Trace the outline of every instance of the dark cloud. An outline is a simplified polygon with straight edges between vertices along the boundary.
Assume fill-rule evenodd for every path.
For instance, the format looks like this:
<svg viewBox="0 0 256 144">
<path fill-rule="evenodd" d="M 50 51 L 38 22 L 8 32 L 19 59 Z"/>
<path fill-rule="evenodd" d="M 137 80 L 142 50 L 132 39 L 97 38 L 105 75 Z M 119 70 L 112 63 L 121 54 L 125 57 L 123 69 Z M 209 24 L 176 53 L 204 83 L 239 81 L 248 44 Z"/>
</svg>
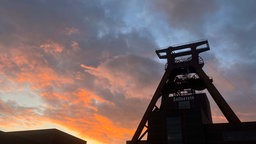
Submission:
<svg viewBox="0 0 256 144">
<path fill-rule="evenodd" d="M 252 13 L 255 13 L 255 9 L 253 7 L 256 1 L 249 1 L 244 2 L 238 1 L 227 1 L 223 4 L 222 2 L 218 2 L 220 9 L 213 18 L 209 20 L 209 37 L 216 43 L 221 43 L 215 46 L 219 45 L 219 49 L 227 53 L 229 57 L 233 55 L 235 61 L 246 61 L 249 57 L 249 59 L 254 58 L 255 52 L 254 48 L 255 42 L 254 43 L 255 31 L 255 22 L 256 20 Z M 224 21 L 220 21 L 221 18 Z M 225 44 L 224 46 L 221 44 Z"/>
<path fill-rule="evenodd" d="M 215 0 L 211 1 L 199 0 L 193 1 L 189 1 L 181 0 L 183 1 L 177 0 L 161 0 L 157 1 L 154 1 L 153 9 L 154 7 L 158 12 L 162 12 L 165 17 L 169 23 L 171 28 L 176 29 L 186 30 L 190 32 L 188 33 L 191 35 L 197 34 L 195 35 L 202 34 L 203 34 L 205 23 L 207 22 L 208 18 L 209 17 L 210 17 L 215 13 L 218 8 L 218 7 Z"/>
</svg>

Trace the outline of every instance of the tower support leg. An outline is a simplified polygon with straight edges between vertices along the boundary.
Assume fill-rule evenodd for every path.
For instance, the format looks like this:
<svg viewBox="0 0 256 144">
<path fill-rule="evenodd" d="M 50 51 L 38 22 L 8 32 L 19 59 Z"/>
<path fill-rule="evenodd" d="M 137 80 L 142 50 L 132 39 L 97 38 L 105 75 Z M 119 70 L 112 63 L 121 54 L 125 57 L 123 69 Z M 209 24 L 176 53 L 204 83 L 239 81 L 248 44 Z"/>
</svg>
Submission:
<svg viewBox="0 0 256 144">
<path fill-rule="evenodd" d="M 200 68 L 195 69 L 195 70 L 199 77 L 203 80 L 205 84 L 207 89 L 214 100 L 224 115 L 228 121 L 229 123 L 233 124 L 237 124 L 241 123 L 241 122 L 237 116 L 222 96 L 217 89 L 213 84 L 212 82 L 206 74 L 201 68 Z"/>
</svg>

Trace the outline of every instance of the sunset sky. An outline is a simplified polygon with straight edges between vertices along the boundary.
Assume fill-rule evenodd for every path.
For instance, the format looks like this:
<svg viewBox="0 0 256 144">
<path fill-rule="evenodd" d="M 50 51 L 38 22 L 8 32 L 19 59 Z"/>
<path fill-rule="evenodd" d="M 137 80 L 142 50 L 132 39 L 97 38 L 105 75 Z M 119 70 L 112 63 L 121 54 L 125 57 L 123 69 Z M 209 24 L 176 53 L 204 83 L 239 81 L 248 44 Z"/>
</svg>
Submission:
<svg viewBox="0 0 256 144">
<path fill-rule="evenodd" d="M 256 121 L 256 15 L 256 0 L 108 0 L 0 0 L 0 131 L 10 131 L 55 128 L 87 140 L 88 144 L 125 144 L 125 141 L 131 139 L 144 113 L 163 74 L 166 61 L 158 59 L 155 50 L 178 44 L 199 40 L 207 39 L 210 45 L 211 50 L 202 54 L 205 62 L 204 70 L 212 78 L 215 85 L 238 116 L 243 121 Z M 214 122 L 226 122 L 219 109 L 210 97 Z"/>
</svg>

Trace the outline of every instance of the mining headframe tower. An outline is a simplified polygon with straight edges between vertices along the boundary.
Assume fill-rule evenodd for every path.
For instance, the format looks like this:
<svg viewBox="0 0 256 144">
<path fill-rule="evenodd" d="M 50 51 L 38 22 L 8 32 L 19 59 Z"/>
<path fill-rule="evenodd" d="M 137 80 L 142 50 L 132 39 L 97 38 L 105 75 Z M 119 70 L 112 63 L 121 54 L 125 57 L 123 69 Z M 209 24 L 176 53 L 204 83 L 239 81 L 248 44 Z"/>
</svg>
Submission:
<svg viewBox="0 0 256 144">
<path fill-rule="evenodd" d="M 167 64 L 165 72 L 142 118 L 131 140 L 126 142 L 129 144 L 256 144 L 256 122 L 241 122 L 240 120 L 228 104 L 214 85 L 212 79 L 203 71 L 204 61 L 199 55 L 201 53 L 210 50 L 210 48 L 207 40 L 204 40 L 183 45 L 171 46 L 165 49 L 156 50 L 156 53 L 160 59 L 167 59 Z M 207 89 L 209 93 L 229 123 L 213 123 L 209 101 L 206 94 L 203 90 Z M 160 101 L 160 106 L 156 106 L 158 101 Z"/>
</svg>

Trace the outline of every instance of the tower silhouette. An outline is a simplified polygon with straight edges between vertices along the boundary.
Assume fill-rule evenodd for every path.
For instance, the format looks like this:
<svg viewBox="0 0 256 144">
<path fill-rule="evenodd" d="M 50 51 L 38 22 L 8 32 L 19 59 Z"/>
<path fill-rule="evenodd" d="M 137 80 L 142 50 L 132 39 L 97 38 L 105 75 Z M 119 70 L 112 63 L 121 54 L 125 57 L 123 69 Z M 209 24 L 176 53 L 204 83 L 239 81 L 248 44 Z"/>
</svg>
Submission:
<svg viewBox="0 0 256 144">
<path fill-rule="evenodd" d="M 204 61 L 199 55 L 201 53 L 210 50 L 210 48 L 207 40 L 187 44 L 175 46 L 171 46 L 165 49 L 156 50 L 156 53 L 160 59 L 167 59 L 167 63 L 165 72 L 145 112 L 131 141 L 127 141 L 127 144 L 196 144 L 202 144 L 209 143 L 213 144 L 226 143 L 256 143 L 256 122 L 241 122 L 237 116 L 213 84 L 213 80 L 203 71 Z M 223 114 L 229 123 L 213 124 L 212 119 L 209 101 L 203 90 L 207 90 Z M 160 101 L 160 106 L 156 106 L 158 101 Z M 143 141 L 143 139 L 147 134 L 147 139 Z"/>
</svg>

